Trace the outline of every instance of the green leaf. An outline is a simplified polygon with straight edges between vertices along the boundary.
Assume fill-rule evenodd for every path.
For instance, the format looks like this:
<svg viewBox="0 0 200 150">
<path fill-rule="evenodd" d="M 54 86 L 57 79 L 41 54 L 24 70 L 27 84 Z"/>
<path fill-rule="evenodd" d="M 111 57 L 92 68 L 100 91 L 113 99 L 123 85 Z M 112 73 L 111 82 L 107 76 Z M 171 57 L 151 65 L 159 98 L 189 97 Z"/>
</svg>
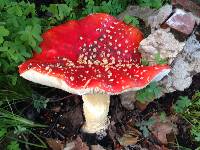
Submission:
<svg viewBox="0 0 200 150">
<path fill-rule="evenodd" d="M 16 85 L 18 77 L 16 76 L 11 76 L 11 81 L 12 85 Z"/>
<path fill-rule="evenodd" d="M 142 132 L 144 137 L 148 137 L 149 135 L 149 129 L 147 128 L 149 128 L 153 125 L 154 125 L 156 121 L 154 118 L 150 118 L 147 120 L 143 120 L 142 122 L 138 123 L 136 123 L 136 126 L 139 127 Z"/>
<path fill-rule="evenodd" d="M 128 24 L 132 24 L 134 26 L 139 27 L 139 20 L 135 17 L 127 15 L 124 17 L 124 22 Z"/>
<path fill-rule="evenodd" d="M 176 113 L 184 113 L 187 108 L 191 105 L 191 100 L 186 96 L 180 96 L 179 98 L 173 106 L 174 109 Z"/>
<path fill-rule="evenodd" d="M 156 64 L 161 64 L 159 65 L 163 64 L 167 64 L 167 60 L 160 57 L 160 53 L 158 53 L 154 55 L 155 60 Z"/>
<path fill-rule="evenodd" d="M 3 36 L 1 37 L 6 36 L 10 35 L 9 34 L 9 30 L 7 30 L 4 26 L 0 26 L 0 37 Z"/>
<path fill-rule="evenodd" d="M 141 60 L 141 64 L 144 66 L 148 66 L 149 64 L 148 60 L 147 60 L 143 58 Z"/>
<path fill-rule="evenodd" d="M 12 6 L 7 9 L 8 14 L 10 14 L 18 16 L 22 16 L 23 15 L 22 8 L 21 8 L 19 4 L 18 6 L 18 4 L 13 2 L 12 4 L 14 4 Z"/>
<path fill-rule="evenodd" d="M 25 7 L 25 9 L 23 13 L 25 16 L 28 16 L 30 13 L 33 17 L 36 13 L 35 6 L 35 4 L 31 3 L 33 4 L 23 2 Z"/>
<path fill-rule="evenodd" d="M 166 113 L 165 112 L 161 112 L 160 114 L 160 118 L 161 122 L 165 122 L 166 120 Z"/>
<path fill-rule="evenodd" d="M 147 127 L 145 126 L 141 126 L 140 129 L 141 130 L 143 135 L 145 138 L 149 136 L 149 131 Z"/>
<path fill-rule="evenodd" d="M 151 0 L 151 6 L 152 8 L 156 8 L 157 9 L 161 7 L 163 2 L 162 0 Z"/>
<path fill-rule="evenodd" d="M 65 18 L 63 17 L 69 16 L 71 11 L 72 11 L 72 8 L 69 7 L 65 4 L 59 4 L 58 7 L 59 15 L 59 19 L 62 20 Z"/>
<path fill-rule="evenodd" d="M 27 131 L 27 128 L 19 125 L 17 126 L 16 127 L 14 133 L 15 134 L 17 134 L 18 135 Z"/>
<path fill-rule="evenodd" d="M 19 143 L 16 141 L 11 141 L 7 147 L 7 150 L 21 150 L 19 146 Z"/>
<path fill-rule="evenodd" d="M 156 82 L 153 82 L 151 83 L 145 88 L 138 91 L 137 91 L 136 95 L 136 99 L 142 103 L 150 102 L 157 98 L 161 95 L 161 89 L 157 84 Z"/>
<path fill-rule="evenodd" d="M 40 25 L 37 25 L 33 26 L 27 26 L 24 31 L 17 32 L 20 34 L 20 39 L 33 49 L 35 49 L 40 41 L 42 41 L 42 38 L 40 36 L 41 31 L 41 27 Z"/>
<path fill-rule="evenodd" d="M 163 0 L 137 0 L 137 2 L 140 6 L 145 7 L 156 8 L 157 9 L 161 7 L 163 3 Z"/>
<path fill-rule="evenodd" d="M 42 39 L 40 35 L 41 33 L 41 26 L 37 24 L 33 26 L 32 30 L 32 34 L 35 39 L 40 42 L 42 41 Z"/>
<path fill-rule="evenodd" d="M 6 135 L 7 131 L 7 129 L 5 128 L 0 128 L 0 139 L 4 137 Z"/>
<path fill-rule="evenodd" d="M 32 97 L 33 101 L 33 105 L 35 109 L 36 108 L 39 113 L 41 111 L 39 110 L 46 108 L 47 106 L 47 104 L 49 100 L 42 96 L 37 94 L 38 93 L 33 93 Z"/>
<path fill-rule="evenodd" d="M 4 41 L 4 38 L 2 37 L 0 37 L 0 43 L 1 45 Z"/>
<path fill-rule="evenodd" d="M 194 126 L 192 127 L 191 132 L 191 133 L 194 137 L 195 141 L 200 142 L 200 123 L 199 126 L 194 127 L 196 126 Z"/>
<path fill-rule="evenodd" d="M 0 52 L 7 52 L 8 51 L 8 47 L 6 46 L 2 46 L 4 47 L 0 47 Z"/>
</svg>

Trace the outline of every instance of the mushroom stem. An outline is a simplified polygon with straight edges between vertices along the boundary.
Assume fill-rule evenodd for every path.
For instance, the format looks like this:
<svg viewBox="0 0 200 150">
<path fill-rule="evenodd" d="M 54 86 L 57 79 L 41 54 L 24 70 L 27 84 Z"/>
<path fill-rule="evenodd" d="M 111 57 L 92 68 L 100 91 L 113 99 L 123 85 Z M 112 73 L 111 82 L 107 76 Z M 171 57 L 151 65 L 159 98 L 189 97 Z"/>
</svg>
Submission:
<svg viewBox="0 0 200 150">
<path fill-rule="evenodd" d="M 85 122 L 82 128 L 83 131 L 87 133 L 96 133 L 102 130 L 108 129 L 107 128 L 109 124 L 109 121 L 107 116 L 109 111 L 110 97 L 109 95 L 103 94 L 89 94 L 87 95 L 82 95 L 83 103 L 83 110 L 85 118 Z"/>
</svg>

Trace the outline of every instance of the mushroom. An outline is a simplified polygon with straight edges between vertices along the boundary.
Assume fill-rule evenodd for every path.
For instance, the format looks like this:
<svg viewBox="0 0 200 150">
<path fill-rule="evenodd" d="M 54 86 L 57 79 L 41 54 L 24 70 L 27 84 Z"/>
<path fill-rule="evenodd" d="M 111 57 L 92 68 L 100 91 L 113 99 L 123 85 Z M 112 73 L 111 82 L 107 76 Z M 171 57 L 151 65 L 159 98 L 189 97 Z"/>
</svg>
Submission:
<svg viewBox="0 0 200 150">
<path fill-rule="evenodd" d="M 141 55 L 138 51 L 138 47 L 140 42 L 143 38 L 141 31 L 134 26 L 128 25 L 107 14 L 100 13 L 96 13 L 79 20 L 72 20 L 60 25 L 54 27 L 43 34 L 43 40 L 40 45 L 42 52 L 38 54 L 34 53 L 33 57 L 23 63 L 19 67 L 19 72 L 22 77 L 33 82 L 42 84 L 48 86 L 58 88 L 71 93 L 82 95 L 85 120 L 82 130 L 87 133 L 96 133 L 102 130 L 106 130 L 109 124 L 109 120 L 107 116 L 109 109 L 110 95 L 118 94 L 129 91 L 135 91 L 144 88 L 152 81 L 157 81 L 161 79 L 170 72 L 170 67 L 167 65 L 143 66 L 140 63 Z"/>
</svg>

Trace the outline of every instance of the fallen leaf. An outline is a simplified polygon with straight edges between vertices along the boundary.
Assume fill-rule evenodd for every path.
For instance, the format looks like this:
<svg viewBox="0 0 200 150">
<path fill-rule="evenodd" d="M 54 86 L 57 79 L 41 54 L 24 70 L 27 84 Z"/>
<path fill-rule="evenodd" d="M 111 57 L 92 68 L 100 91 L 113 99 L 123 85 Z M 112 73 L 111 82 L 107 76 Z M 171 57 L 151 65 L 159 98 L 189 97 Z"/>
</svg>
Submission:
<svg viewBox="0 0 200 150">
<path fill-rule="evenodd" d="M 60 112 L 61 108 L 61 106 L 55 106 L 57 107 L 53 107 L 51 110 L 54 112 L 58 112 L 56 113 Z"/>
<path fill-rule="evenodd" d="M 50 138 L 46 138 L 46 140 L 49 146 L 52 150 L 63 150 L 64 146 L 64 144 L 59 140 Z"/>
<path fill-rule="evenodd" d="M 77 137 L 76 140 L 73 141 L 69 143 L 67 143 L 64 149 L 65 150 L 89 150 L 89 147 L 85 144 L 87 143 L 84 143 L 80 137 Z"/>
<path fill-rule="evenodd" d="M 139 140 L 140 132 L 136 129 L 132 127 L 128 127 L 130 128 L 124 133 L 122 137 L 118 138 L 119 143 L 123 146 L 133 145 L 136 144 Z"/>
<path fill-rule="evenodd" d="M 145 149 L 146 148 L 149 150 L 170 150 L 168 148 L 162 145 L 161 146 L 154 143 L 155 142 L 145 141 L 143 144 L 145 145 Z"/>
<path fill-rule="evenodd" d="M 98 145 L 91 145 L 91 150 L 105 150 L 102 146 Z"/>
<path fill-rule="evenodd" d="M 142 111 L 144 111 L 148 105 L 149 103 L 148 102 L 144 103 L 142 103 L 138 101 L 136 101 L 135 104 L 138 109 Z"/>
<path fill-rule="evenodd" d="M 165 120 L 162 120 L 159 115 L 154 115 L 156 116 L 151 117 L 155 119 L 155 123 L 151 126 L 150 125 L 149 129 L 152 133 L 157 139 L 159 141 L 163 144 L 167 144 L 168 142 L 167 135 L 171 134 L 169 133 L 175 133 L 176 135 L 177 131 L 177 127 L 174 125 L 169 117 L 166 117 Z"/>
</svg>

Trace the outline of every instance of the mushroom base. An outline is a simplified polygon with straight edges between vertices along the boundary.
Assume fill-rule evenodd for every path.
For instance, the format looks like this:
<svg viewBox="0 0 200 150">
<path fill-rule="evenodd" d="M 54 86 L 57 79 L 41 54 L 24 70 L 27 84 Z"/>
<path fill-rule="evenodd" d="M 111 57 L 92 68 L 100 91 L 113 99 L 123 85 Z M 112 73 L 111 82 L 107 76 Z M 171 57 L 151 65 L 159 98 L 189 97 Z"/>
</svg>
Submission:
<svg viewBox="0 0 200 150">
<path fill-rule="evenodd" d="M 110 97 L 109 95 L 99 94 L 86 94 L 88 95 L 83 95 L 82 98 L 84 103 L 83 104 L 83 110 L 85 118 L 85 122 L 82 128 L 82 131 L 88 133 L 97 133 L 101 131 L 101 130 L 105 130 L 107 129 L 109 124 L 109 120 L 107 116 L 109 111 Z"/>
</svg>

